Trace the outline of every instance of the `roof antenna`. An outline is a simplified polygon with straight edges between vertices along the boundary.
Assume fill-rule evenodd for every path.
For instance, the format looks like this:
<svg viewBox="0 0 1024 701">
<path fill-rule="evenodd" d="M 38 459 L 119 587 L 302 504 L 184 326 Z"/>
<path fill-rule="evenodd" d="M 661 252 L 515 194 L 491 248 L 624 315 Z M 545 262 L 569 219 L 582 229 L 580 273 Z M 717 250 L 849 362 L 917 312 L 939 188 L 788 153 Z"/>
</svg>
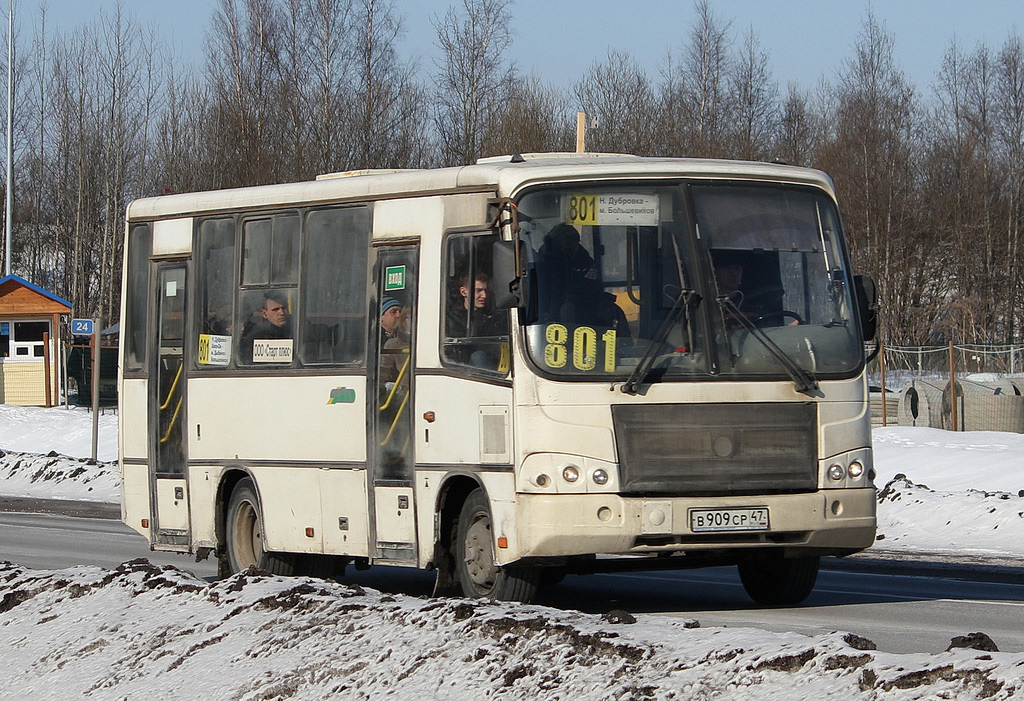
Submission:
<svg viewBox="0 0 1024 701">
<path fill-rule="evenodd" d="M 511 163 L 522 163 L 527 160 L 519 153 L 514 153 L 511 158 Z"/>
</svg>

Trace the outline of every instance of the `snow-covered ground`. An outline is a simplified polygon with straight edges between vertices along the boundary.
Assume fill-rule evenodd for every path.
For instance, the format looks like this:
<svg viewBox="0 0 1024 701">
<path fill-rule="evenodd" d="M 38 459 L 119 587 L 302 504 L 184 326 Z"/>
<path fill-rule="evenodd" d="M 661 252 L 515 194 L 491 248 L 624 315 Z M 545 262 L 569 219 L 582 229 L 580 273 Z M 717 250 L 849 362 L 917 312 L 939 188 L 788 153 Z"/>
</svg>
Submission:
<svg viewBox="0 0 1024 701">
<path fill-rule="evenodd" d="M 598 616 L 539 607 L 452 599 L 430 600 L 388 595 L 341 584 L 246 573 L 212 584 L 175 569 L 137 561 L 112 571 L 88 566 L 49 572 L 0 563 L 0 687 L 18 698 L 258 698 L 522 698 L 579 699 L 692 698 L 766 699 L 839 698 L 902 699 L 1024 698 L 1024 654 L 957 648 L 936 654 L 895 654 L 876 651 L 870 641 L 840 632 L 812 637 L 739 628 L 701 628 L 693 621 L 649 615 Z M 875 466 L 879 490 L 879 548 L 904 553 L 977 556 L 1024 562 L 1024 436 L 1004 433 L 954 433 L 933 429 L 895 427 L 875 430 Z M 91 463 L 91 414 L 82 410 L 0 407 L 0 495 L 117 501 L 116 416 L 101 415 L 99 463 Z"/>
<path fill-rule="evenodd" d="M 740 699 L 1010 699 L 1024 692 L 1024 655 L 959 648 L 936 654 L 895 654 L 876 651 L 869 640 L 841 632 L 812 637 L 740 628 L 700 628 L 694 621 L 658 616 L 599 616 L 540 607 L 454 599 L 432 600 L 388 595 L 347 585 L 243 573 L 211 585 L 174 569 L 135 560 L 112 571 L 87 566 L 48 573 L 0 564 L 0 636 L 5 662 L 0 668 L 0 686 L 10 698 L 57 699 L 207 698 L 212 699 L 371 699 Z"/>
</svg>

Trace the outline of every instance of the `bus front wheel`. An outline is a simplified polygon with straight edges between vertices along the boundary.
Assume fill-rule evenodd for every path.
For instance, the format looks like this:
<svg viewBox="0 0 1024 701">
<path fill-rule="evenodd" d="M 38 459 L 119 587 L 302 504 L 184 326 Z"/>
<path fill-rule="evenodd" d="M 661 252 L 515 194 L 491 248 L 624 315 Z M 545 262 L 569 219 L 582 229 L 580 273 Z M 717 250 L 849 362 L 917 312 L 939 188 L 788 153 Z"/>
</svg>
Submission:
<svg viewBox="0 0 1024 701">
<path fill-rule="evenodd" d="M 740 563 L 738 567 L 742 583 L 749 596 L 758 604 L 773 606 L 793 605 L 801 603 L 813 590 L 819 569 L 820 559 L 817 555 L 791 558 L 775 557 L 771 558 L 754 558 Z"/>
<path fill-rule="evenodd" d="M 464 595 L 473 598 L 484 597 L 507 601 L 530 602 L 537 591 L 539 574 L 536 568 L 522 567 L 501 567 L 496 564 L 491 514 L 487 498 L 482 490 L 477 489 L 469 494 L 461 509 L 457 526 L 453 553 L 458 580 Z"/>
</svg>

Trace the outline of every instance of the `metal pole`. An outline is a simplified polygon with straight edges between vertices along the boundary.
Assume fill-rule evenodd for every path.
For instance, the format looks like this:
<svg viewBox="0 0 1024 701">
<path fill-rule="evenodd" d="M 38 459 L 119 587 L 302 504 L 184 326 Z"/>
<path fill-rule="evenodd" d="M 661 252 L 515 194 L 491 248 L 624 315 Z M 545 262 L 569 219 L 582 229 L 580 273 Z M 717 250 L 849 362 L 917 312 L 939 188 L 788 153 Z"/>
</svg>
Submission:
<svg viewBox="0 0 1024 701">
<path fill-rule="evenodd" d="M 10 276 L 12 272 L 11 268 L 13 220 L 13 98 L 14 33 L 14 0 L 9 1 L 8 68 L 7 84 L 8 92 L 6 148 L 6 196 L 5 219 L 5 276 Z"/>
<path fill-rule="evenodd" d="M 950 380 L 949 389 L 951 416 L 951 430 L 958 431 L 958 426 L 957 397 L 955 381 L 955 371 L 956 367 L 954 342 L 950 339 L 949 344 L 949 370 Z"/>
<path fill-rule="evenodd" d="M 99 317 L 94 320 L 93 343 L 92 382 L 92 410 L 93 414 L 92 435 L 92 448 L 91 457 L 93 461 L 97 460 L 98 451 L 99 395 L 100 372 L 101 358 L 100 335 L 101 326 Z"/>
<path fill-rule="evenodd" d="M 888 426 L 886 384 L 886 372 L 885 351 L 883 342 L 879 339 L 880 381 L 882 420 L 882 427 Z"/>
</svg>

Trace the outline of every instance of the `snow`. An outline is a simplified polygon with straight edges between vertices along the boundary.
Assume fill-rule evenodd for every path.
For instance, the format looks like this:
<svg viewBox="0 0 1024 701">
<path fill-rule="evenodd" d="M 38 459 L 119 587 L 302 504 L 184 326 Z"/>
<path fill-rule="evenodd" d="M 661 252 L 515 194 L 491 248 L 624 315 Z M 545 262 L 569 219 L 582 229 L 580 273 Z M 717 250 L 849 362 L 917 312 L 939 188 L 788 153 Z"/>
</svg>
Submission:
<svg viewBox="0 0 1024 701">
<path fill-rule="evenodd" d="M 637 699 L 970 698 L 1007 699 L 1024 692 L 1024 655 L 959 648 L 936 654 L 895 654 L 877 651 L 866 639 L 840 632 L 812 637 L 744 628 L 702 628 L 694 621 L 658 616 L 598 616 L 541 607 L 473 600 L 397 597 L 346 585 L 301 578 L 286 579 L 247 572 L 210 584 L 170 567 L 157 568 L 145 561 L 132 561 L 112 571 L 87 566 L 49 573 L 0 564 L 0 629 L 7 663 L 0 667 L 0 685 L 13 696 L 36 698 L 183 698 L 201 696 L 214 699 L 353 698 Z"/>
<path fill-rule="evenodd" d="M 88 698 L 195 697 L 248 699 L 345 697 L 562 699 L 707 698 L 754 699 L 837 698 L 924 699 L 1013 698 L 1024 694 L 1024 654 L 957 648 L 941 653 L 894 654 L 875 650 L 871 642 L 844 632 L 813 636 L 745 628 L 701 628 L 696 621 L 653 615 L 594 615 L 535 606 L 456 599 L 422 599 L 305 578 L 280 578 L 249 571 L 212 584 L 171 567 L 135 560 L 112 570 L 86 566 L 48 572 L 0 562 L 0 646 L 4 651 L 0 688 L 16 698 Z M 924 428 L 890 427 L 874 431 L 880 550 L 899 555 L 960 555 L 1024 562 L 1024 435 L 1002 433 L 956 433 Z M 112 411 L 100 417 L 99 462 L 91 462 L 91 413 L 81 410 L 0 407 L 0 495 L 117 502 L 116 417 Z"/>
</svg>

